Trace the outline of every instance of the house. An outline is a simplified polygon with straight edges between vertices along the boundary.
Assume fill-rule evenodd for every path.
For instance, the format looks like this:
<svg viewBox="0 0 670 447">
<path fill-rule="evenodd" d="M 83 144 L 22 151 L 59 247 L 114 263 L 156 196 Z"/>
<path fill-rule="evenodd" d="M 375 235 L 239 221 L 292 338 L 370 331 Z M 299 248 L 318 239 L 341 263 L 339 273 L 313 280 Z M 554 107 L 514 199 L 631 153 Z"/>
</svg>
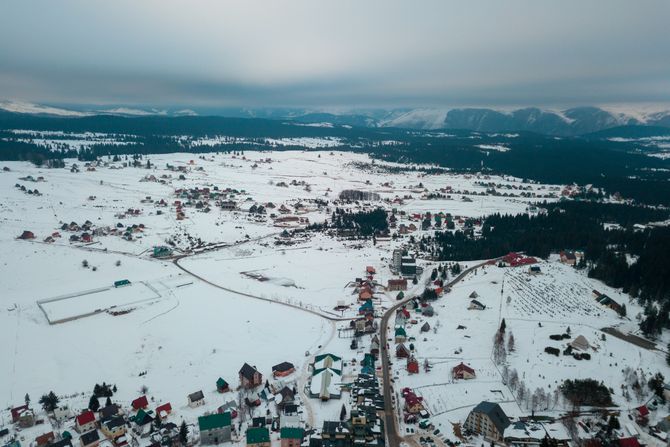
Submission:
<svg viewBox="0 0 670 447">
<path fill-rule="evenodd" d="M 48 447 L 72 447 L 72 441 L 70 437 L 64 437 L 60 440 L 54 442 L 48 445 Z"/>
<path fill-rule="evenodd" d="M 510 421 L 500 406 L 496 403 L 482 401 L 470 412 L 465 421 L 464 427 L 474 433 L 480 434 L 493 441 L 501 441 L 506 428 L 510 425 Z"/>
<path fill-rule="evenodd" d="M 376 333 L 372 338 L 370 346 L 370 352 L 373 356 L 378 357 L 380 348 L 380 343 L 379 338 Z"/>
<path fill-rule="evenodd" d="M 23 405 L 12 409 L 11 410 L 12 423 L 18 423 L 19 426 L 23 428 L 31 427 L 35 424 L 35 420 L 34 413 L 27 405 Z"/>
<path fill-rule="evenodd" d="M 412 391 L 408 391 L 410 392 L 404 393 L 404 409 L 406 413 L 413 414 L 417 414 L 424 410 L 423 401 L 423 397 L 419 397 Z"/>
<path fill-rule="evenodd" d="M 275 396 L 275 401 L 278 406 L 281 407 L 294 402 L 295 395 L 294 390 L 285 385 Z"/>
<path fill-rule="evenodd" d="M 239 370 L 239 376 L 240 382 L 242 387 L 247 388 L 253 388 L 261 384 L 262 384 L 262 376 L 260 372 L 256 368 L 251 366 L 247 363 L 244 363 L 243 367 Z"/>
<path fill-rule="evenodd" d="M 252 391 L 245 397 L 245 401 L 248 407 L 256 407 L 261 405 L 261 397 L 259 393 Z"/>
<path fill-rule="evenodd" d="M 42 447 L 47 445 L 55 441 L 55 435 L 52 430 L 51 432 L 46 433 L 36 437 L 35 439 L 35 443 L 37 447 Z"/>
<path fill-rule="evenodd" d="M 72 413 L 69 408 L 65 407 L 59 407 L 55 409 L 54 408 L 53 415 L 57 422 L 62 422 L 68 419 L 71 419 L 72 415 Z"/>
<path fill-rule="evenodd" d="M 536 265 L 533 265 L 529 267 L 528 273 L 532 275 L 536 275 L 541 273 L 541 269 L 540 267 Z"/>
<path fill-rule="evenodd" d="M 269 430 L 265 427 L 253 427 L 247 429 L 246 436 L 246 445 L 256 447 L 270 447 L 271 443 Z"/>
<path fill-rule="evenodd" d="M 415 374 L 419 373 L 419 364 L 415 357 L 414 356 L 410 356 L 407 361 L 407 363 L 406 368 L 409 374 Z"/>
<path fill-rule="evenodd" d="M 18 239 L 26 240 L 35 239 L 35 236 L 33 232 L 31 231 L 26 230 L 22 232 L 22 233 L 19 237 L 18 235 Z"/>
<path fill-rule="evenodd" d="M 324 421 L 323 423 L 321 435 L 322 441 L 322 447 L 337 447 L 351 445 L 352 443 L 352 435 L 350 427 L 347 422 L 335 421 Z"/>
<path fill-rule="evenodd" d="M 152 423 L 154 418 L 144 410 L 140 409 L 134 417 L 132 422 L 134 423 L 133 428 L 134 432 L 141 436 L 144 436 L 150 433 L 152 428 Z"/>
<path fill-rule="evenodd" d="M 115 416 L 101 423 L 101 430 L 104 435 L 109 439 L 113 440 L 117 439 L 122 436 L 126 433 L 126 425 L 125 420 L 123 416 Z"/>
<path fill-rule="evenodd" d="M 299 447 L 301 444 L 304 437 L 305 432 L 303 428 L 295 427 L 282 427 L 280 430 L 281 447 Z"/>
<path fill-rule="evenodd" d="M 218 393 L 222 393 L 230 391 L 230 389 L 229 385 L 225 380 L 220 377 L 219 377 L 216 382 L 216 386 Z"/>
<path fill-rule="evenodd" d="M 396 346 L 396 357 L 401 358 L 407 358 L 410 356 L 410 352 L 407 348 L 403 343 L 401 343 Z"/>
<path fill-rule="evenodd" d="M 96 420 L 95 415 L 92 411 L 88 410 L 81 414 L 76 417 L 75 429 L 80 433 L 88 432 L 96 428 Z"/>
<path fill-rule="evenodd" d="M 396 326 L 404 326 L 409 318 L 410 318 L 410 314 L 408 310 L 407 309 L 403 307 L 396 312 L 395 323 Z"/>
<path fill-rule="evenodd" d="M 478 293 L 475 291 L 473 291 L 469 296 L 470 299 L 475 299 L 479 297 Z"/>
<path fill-rule="evenodd" d="M 468 308 L 470 310 L 485 310 L 486 306 L 480 302 L 476 300 L 472 299 Z"/>
<path fill-rule="evenodd" d="M 588 350 L 590 347 L 589 343 L 583 335 L 579 335 L 571 342 L 568 344 L 574 349 L 584 351 Z"/>
<path fill-rule="evenodd" d="M 171 404 L 168 402 L 157 407 L 155 411 L 155 413 L 160 419 L 164 419 L 168 417 L 170 413 L 171 415 L 172 409 Z"/>
<path fill-rule="evenodd" d="M 366 272 L 368 275 L 372 275 L 376 274 L 376 271 L 374 267 L 372 266 L 366 266 Z"/>
<path fill-rule="evenodd" d="M 122 414 L 121 408 L 116 404 L 112 404 L 101 408 L 98 413 L 99 419 L 101 423 L 106 421 L 114 417 Z"/>
<path fill-rule="evenodd" d="M 504 436 L 504 441 L 507 445 L 516 446 L 530 446 L 549 445 L 557 447 L 569 447 L 572 443 L 572 439 L 562 423 L 558 422 L 543 422 L 535 421 L 531 420 L 520 420 L 513 423 L 505 429 Z M 590 446 L 586 442 L 583 447 Z M 592 443 L 590 447 L 596 447 Z"/>
<path fill-rule="evenodd" d="M 629 437 L 627 438 L 620 438 L 614 442 L 617 443 L 619 447 L 640 447 L 641 445 L 636 437 Z"/>
<path fill-rule="evenodd" d="M 425 322 L 420 329 L 421 332 L 429 332 L 431 328 L 428 322 Z"/>
<path fill-rule="evenodd" d="M 200 432 L 200 441 L 203 445 L 214 444 L 231 441 L 231 412 L 224 412 L 222 413 L 215 413 L 208 415 L 202 416 L 198 418 L 198 424 Z"/>
<path fill-rule="evenodd" d="M 187 396 L 188 406 L 191 408 L 195 408 L 199 406 L 201 406 L 205 404 L 204 394 L 200 389 L 199 391 L 192 393 Z"/>
<path fill-rule="evenodd" d="M 565 264 L 573 266 L 576 264 L 576 257 L 574 252 L 570 251 L 561 251 L 560 254 L 560 261 Z"/>
<path fill-rule="evenodd" d="M 395 330 L 395 343 L 402 343 L 406 341 L 407 337 L 406 330 L 402 327 L 397 327 Z"/>
<path fill-rule="evenodd" d="M 636 408 L 635 410 L 636 420 L 641 421 L 646 421 L 649 419 L 649 415 L 650 413 L 648 408 L 645 404 L 641 406 Z"/>
<path fill-rule="evenodd" d="M 402 257 L 401 262 L 400 271 L 401 275 L 406 276 L 415 276 L 417 273 L 417 269 L 416 260 L 411 257 Z M 411 224 L 410 227 L 411 230 Z"/>
<path fill-rule="evenodd" d="M 274 377 L 284 377 L 289 375 L 295 372 L 295 368 L 293 364 L 289 362 L 282 362 L 272 367 L 272 373 Z"/>
<path fill-rule="evenodd" d="M 430 317 L 434 315 L 434 309 L 430 304 L 426 303 L 427 304 L 423 307 L 421 309 L 420 307 L 422 315 L 426 317 Z"/>
<path fill-rule="evenodd" d="M 97 447 L 100 442 L 100 437 L 98 433 L 97 429 L 82 434 L 80 438 L 80 443 L 81 447 Z"/>
<path fill-rule="evenodd" d="M 452 369 L 452 377 L 454 380 L 461 379 L 473 379 L 476 377 L 475 370 L 462 362 L 453 368 Z"/>
<path fill-rule="evenodd" d="M 367 300 L 359 307 L 358 312 L 359 315 L 365 315 L 369 313 L 373 313 L 374 312 L 374 308 L 373 304 L 371 300 Z"/>
<path fill-rule="evenodd" d="M 144 395 L 132 401 L 131 405 L 134 411 L 135 410 L 144 409 L 148 407 L 148 401 L 146 395 Z M 116 285 L 121 281 L 116 281 L 115 283 L 115 287 L 119 287 Z M 129 280 L 127 284 L 130 284 Z M 124 281 L 128 281 L 126 280 L 121 280 Z"/>
<path fill-rule="evenodd" d="M 403 278 L 404 279 L 389 279 L 387 283 L 387 291 L 406 291 L 408 286 L 408 282 L 407 279 Z"/>
<path fill-rule="evenodd" d="M 371 288 L 370 287 L 366 285 L 358 289 L 359 299 L 361 301 L 371 300 L 373 297 L 373 292 Z"/>
</svg>

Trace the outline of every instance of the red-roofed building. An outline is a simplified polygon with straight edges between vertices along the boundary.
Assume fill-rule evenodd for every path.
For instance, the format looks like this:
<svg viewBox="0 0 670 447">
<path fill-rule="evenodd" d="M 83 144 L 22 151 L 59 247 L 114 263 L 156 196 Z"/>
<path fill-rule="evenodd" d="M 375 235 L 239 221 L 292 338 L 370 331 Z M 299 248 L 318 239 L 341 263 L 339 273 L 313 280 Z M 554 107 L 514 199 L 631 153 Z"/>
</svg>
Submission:
<svg viewBox="0 0 670 447">
<path fill-rule="evenodd" d="M 648 423 L 649 415 L 649 409 L 644 405 L 640 406 L 635 409 L 636 415 L 636 420 L 638 423 L 646 426 L 647 421 Z"/>
<path fill-rule="evenodd" d="M 168 402 L 157 407 L 156 410 L 156 414 L 161 418 L 163 418 L 170 414 L 172 410 L 171 404 Z"/>
<path fill-rule="evenodd" d="M 423 398 L 415 395 L 413 391 L 411 391 L 405 394 L 405 411 L 409 413 L 414 414 L 421 412 L 424 408 L 422 402 Z"/>
<path fill-rule="evenodd" d="M 536 259 L 532 257 L 527 257 L 521 254 L 513 252 L 511 252 L 503 257 L 503 261 L 513 267 L 537 263 Z"/>
<path fill-rule="evenodd" d="M 472 379 L 476 377 L 475 370 L 461 362 L 459 365 L 455 366 L 452 370 L 452 375 L 453 379 Z"/>
<path fill-rule="evenodd" d="M 366 269 L 366 273 L 372 275 L 376 274 L 376 271 L 374 267 L 372 266 L 367 266 Z"/>
<path fill-rule="evenodd" d="M 415 357 L 411 356 L 407 361 L 407 370 L 409 374 L 415 374 L 419 373 L 419 364 Z"/>
<path fill-rule="evenodd" d="M 147 397 L 144 395 L 132 401 L 132 408 L 135 410 L 144 409 L 148 407 L 148 402 Z"/>
<path fill-rule="evenodd" d="M 407 284 L 407 279 L 390 279 L 388 280 L 387 289 L 389 291 L 402 291 L 407 290 L 408 282 Z"/>
<path fill-rule="evenodd" d="M 76 417 L 76 423 L 75 427 L 78 432 L 81 433 L 87 432 L 96 428 L 96 421 L 94 412 L 87 410 Z"/>
<path fill-rule="evenodd" d="M 12 423 L 16 423 L 19 419 L 20 415 L 25 411 L 29 410 L 29 409 L 28 405 L 22 405 L 11 409 L 11 411 Z"/>
<path fill-rule="evenodd" d="M 630 437 L 628 438 L 621 438 L 617 441 L 619 445 L 619 447 L 640 447 L 640 444 L 638 440 L 634 437 Z"/>
<path fill-rule="evenodd" d="M 37 447 L 41 447 L 49 444 L 55 441 L 55 435 L 52 430 L 51 432 L 46 433 L 37 437 L 36 436 L 35 442 Z"/>
</svg>

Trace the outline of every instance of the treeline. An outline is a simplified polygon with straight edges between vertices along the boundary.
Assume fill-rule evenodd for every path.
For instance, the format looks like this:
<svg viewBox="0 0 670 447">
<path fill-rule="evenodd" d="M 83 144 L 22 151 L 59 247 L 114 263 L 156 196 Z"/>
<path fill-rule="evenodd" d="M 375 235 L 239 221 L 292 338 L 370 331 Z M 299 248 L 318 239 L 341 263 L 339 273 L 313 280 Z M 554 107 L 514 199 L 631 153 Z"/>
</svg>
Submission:
<svg viewBox="0 0 670 447">
<path fill-rule="evenodd" d="M 617 143 L 606 140 L 588 140 L 580 138 L 567 138 L 557 139 L 521 132 L 518 138 L 511 139 L 503 144 L 509 151 L 482 150 L 476 148 L 487 140 L 466 141 L 462 138 L 451 138 L 435 139 L 428 144 L 422 141 L 412 141 L 405 145 L 373 148 L 372 154 L 376 157 L 389 161 L 404 163 L 409 162 L 435 164 L 453 169 L 460 172 L 485 172 L 511 175 L 544 183 L 565 184 L 590 184 L 604 188 L 611 194 L 618 192 L 625 197 L 634 199 L 641 203 L 670 205 L 670 161 L 657 159 L 636 152 L 632 144 Z"/>
<path fill-rule="evenodd" d="M 582 202 L 563 202 L 547 205 L 548 212 L 537 216 L 521 215 L 514 216 L 497 214 L 487 217 L 482 227 L 482 238 L 474 238 L 460 231 L 453 232 L 436 232 L 433 239 L 425 239 L 419 242 L 439 260 L 471 260 L 496 258 L 512 251 L 523 251 L 529 255 L 546 258 L 553 252 L 565 249 L 578 249 L 584 251 L 584 257 L 578 268 L 588 268 L 590 276 L 601 280 L 610 286 L 619 288 L 644 303 L 652 301 L 661 303 L 670 302 L 670 264 L 667 257 L 670 252 L 670 227 L 636 228 L 634 224 L 665 220 L 670 215 L 667 210 L 635 206 Z M 604 223 L 618 223 L 619 228 L 606 229 Z"/>
</svg>

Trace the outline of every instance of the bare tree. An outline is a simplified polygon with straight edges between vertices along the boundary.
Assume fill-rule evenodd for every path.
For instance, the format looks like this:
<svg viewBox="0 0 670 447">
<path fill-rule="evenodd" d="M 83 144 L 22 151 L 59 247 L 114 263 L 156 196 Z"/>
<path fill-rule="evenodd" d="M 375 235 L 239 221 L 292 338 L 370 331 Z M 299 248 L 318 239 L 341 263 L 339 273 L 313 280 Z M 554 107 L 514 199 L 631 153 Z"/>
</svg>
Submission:
<svg viewBox="0 0 670 447">
<path fill-rule="evenodd" d="M 509 373 L 509 384 L 510 388 L 515 392 L 519 384 L 519 377 L 517 372 L 516 369 L 512 369 Z"/>
<path fill-rule="evenodd" d="M 512 332 L 510 331 L 508 338 L 507 348 L 508 352 L 514 352 L 515 350 L 515 340 Z"/>
</svg>

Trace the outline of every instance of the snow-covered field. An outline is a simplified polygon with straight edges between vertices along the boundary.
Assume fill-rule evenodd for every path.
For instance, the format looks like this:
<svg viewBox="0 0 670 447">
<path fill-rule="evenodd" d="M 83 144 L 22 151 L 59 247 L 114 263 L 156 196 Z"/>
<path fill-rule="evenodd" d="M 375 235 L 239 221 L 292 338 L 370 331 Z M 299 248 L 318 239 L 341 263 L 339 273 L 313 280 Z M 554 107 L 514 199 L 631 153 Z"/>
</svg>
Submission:
<svg viewBox="0 0 670 447">
<path fill-rule="evenodd" d="M 352 352 L 346 331 L 360 304 L 350 282 L 365 275 L 366 265 L 376 268 L 375 280 L 384 285 L 393 276 L 388 267 L 392 251 L 412 235 L 377 242 L 340 240 L 311 232 L 289 242 L 271 217 L 283 206 L 291 214 L 317 223 L 326 220 L 341 203 L 334 203 L 342 189 L 354 189 L 379 194 L 380 200 L 359 205 L 404 211 L 399 223 L 411 224 L 413 213 L 442 212 L 465 218 L 495 213 L 524 213 L 538 199 L 487 194 L 490 183 L 509 191 L 519 190 L 545 198 L 557 185 L 522 184 L 518 179 L 410 172 L 390 172 L 364 155 L 323 150 L 230 154 L 174 154 L 149 156 L 151 167 L 123 167 L 124 160 L 89 166 L 69 159 L 66 169 L 44 169 L 20 162 L 3 163 L 9 170 L 0 171 L 1 275 L 3 290 L 0 317 L 0 405 L 4 408 L 21 404 L 26 392 L 35 400 L 52 389 L 75 411 L 85 408 L 95 383 L 117 384 L 115 400 L 127 405 L 146 386 L 153 403 L 170 401 L 175 411 L 172 421 L 192 421 L 232 398 L 215 392 L 215 381 L 220 376 L 236 387 L 240 367 L 247 361 L 269 378 L 273 364 L 291 361 L 297 370 L 287 381 L 304 387 L 314 353 L 329 352 L 345 358 L 344 381 L 352 381 L 360 367 L 356 363 L 369 348 L 369 336 Z M 508 353 L 508 368 L 515 370 L 528 388 L 554 389 L 561 379 L 594 376 L 615 388 L 615 401 L 626 408 L 638 402 L 625 400 L 618 389 L 624 364 L 651 372 L 663 368 L 663 357 L 610 336 L 603 340 L 600 328 L 614 326 L 625 332 L 637 326 L 596 303 L 591 293 L 594 288 L 629 306 L 629 317 L 640 311 L 623 296 L 554 261 L 541 264 L 543 275 L 531 276 L 523 269 L 480 268 L 435 303 L 436 316 L 421 318 L 408 329 L 421 364 L 427 358 L 433 370 L 408 377 L 403 362 L 394 360 L 395 390 L 408 385 L 424 396 L 435 424 L 451 435 L 449 422 L 463 421 L 469 409 L 483 399 L 501 402 L 510 415 L 526 414 L 527 408 L 503 380 L 503 370 L 492 361 L 492 338 L 503 317 L 516 338 L 516 351 Z M 564 347 L 565 342 L 551 342 L 547 336 L 567 330 L 597 346 L 588 362 L 545 355 L 544 346 Z M 346 391 L 340 401 L 303 400 L 304 421 L 313 426 L 338 418 L 342 403 L 349 405 Z M 223 210 L 211 199 L 196 207 L 198 199 L 179 195 L 197 189 L 223 192 L 237 201 L 237 210 Z M 450 369 L 461 360 L 477 369 L 477 380 L 453 383 Z M 378 287 L 374 301 L 378 317 L 395 302 L 395 294 Z M 152 247 L 172 244 L 179 261 L 152 259 Z M 191 410 L 186 404 L 186 394 L 203 389 L 206 407 Z M 69 229 L 70 222 L 82 225 L 89 221 L 91 242 L 70 241 L 86 231 Z M 484 311 L 467 310 L 473 290 L 487 307 Z M 420 293 L 432 263 L 421 261 L 427 272 L 406 294 Z M 266 215 L 249 215 L 250 207 L 264 205 Z M 114 281 L 129 279 L 131 286 L 113 288 Z M 418 333 L 423 321 L 431 322 L 432 331 Z M 33 232 L 35 239 L 17 240 L 24 231 Z M 69 171 L 76 162 L 80 172 Z"/>
<path fill-rule="evenodd" d="M 664 352 L 647 350 L 602 332 L 601 328 L 616 327 L 623 333 L 636 332 L 637 326 L 634 316 L 642 310 L 622 293 L 586 277 L 584 273 L 553 260 L 540 263 L 542 274 L 531 275 L 526 267 L 499 267 L 491 265 L 482 267 L 455 286 L 453 290 L 435 303 L 435 316 L 429 317 L 410 311 L 417 324 L 406 325 L 408 336 L 415 349 L 414 354 L 421 366 L 420 374 L 407 374 L 405 359 L 395 359 L 393 365 L 397 393 L 402 387 L 410 387 L 423 397 L 433 424 L 453 440 L 452 423 L 463 422 L 470 410 L 482 400 L 500 403 L 507 415 L 513 418 L 529 414 L 533 408 L 538 412 L 556 416 L 571 409 L 571 405 L 558 396 L 557 388 L 565 379 L 596 378 L 613 390 L 613 402 L 624 410 L 632 409 L 648 401 L 652 394 L 647 388 L 639 395 L 632 391 L 628 368 L 637 372 L 643 384 L 655 373 L 669 374 Z M 577 360 L 563 353 L 558 357 L 545 353 L 545 347 L 555 347 L 562 351 L 581 334 L 590 346 L 584 351 L 590 354 L 591 360 Z M 616 312 L 597 303 L 592 292 L 595 288 L 622 304 L 626 304 L 630 318 L 620 318 Z M 506 325 L 506 361 L 496 364 L 493 352 L 493 338 L 504 318 Z M 469 380 L 452 380 L 451 369 L 461 362 L 475 369 L 477 378 Z M 533 407 L 531 396 L 540 388 L 547 399 Z M 487 307 L 483 310 L 468 309 L 474 292 L 478 301 Z M 550 334 L 565 334 L 567 330 L 571 337 L 560 341 L 550 340 Z M 424 333 L 419 330 L 426 321 L 432 329 Z M 513 351 L 507 345 L 510 334 L 514 337 Z M 427 359 L 432 369 L 425 373 L 423 366 Z M 518 398 L 521 385 L 526 390 L 525 397 Z M 512 375 L 518 376 L 518 384 L 510 379 Z M 394 337 L 390 326 L 388 338 Z"/>
</svg>

